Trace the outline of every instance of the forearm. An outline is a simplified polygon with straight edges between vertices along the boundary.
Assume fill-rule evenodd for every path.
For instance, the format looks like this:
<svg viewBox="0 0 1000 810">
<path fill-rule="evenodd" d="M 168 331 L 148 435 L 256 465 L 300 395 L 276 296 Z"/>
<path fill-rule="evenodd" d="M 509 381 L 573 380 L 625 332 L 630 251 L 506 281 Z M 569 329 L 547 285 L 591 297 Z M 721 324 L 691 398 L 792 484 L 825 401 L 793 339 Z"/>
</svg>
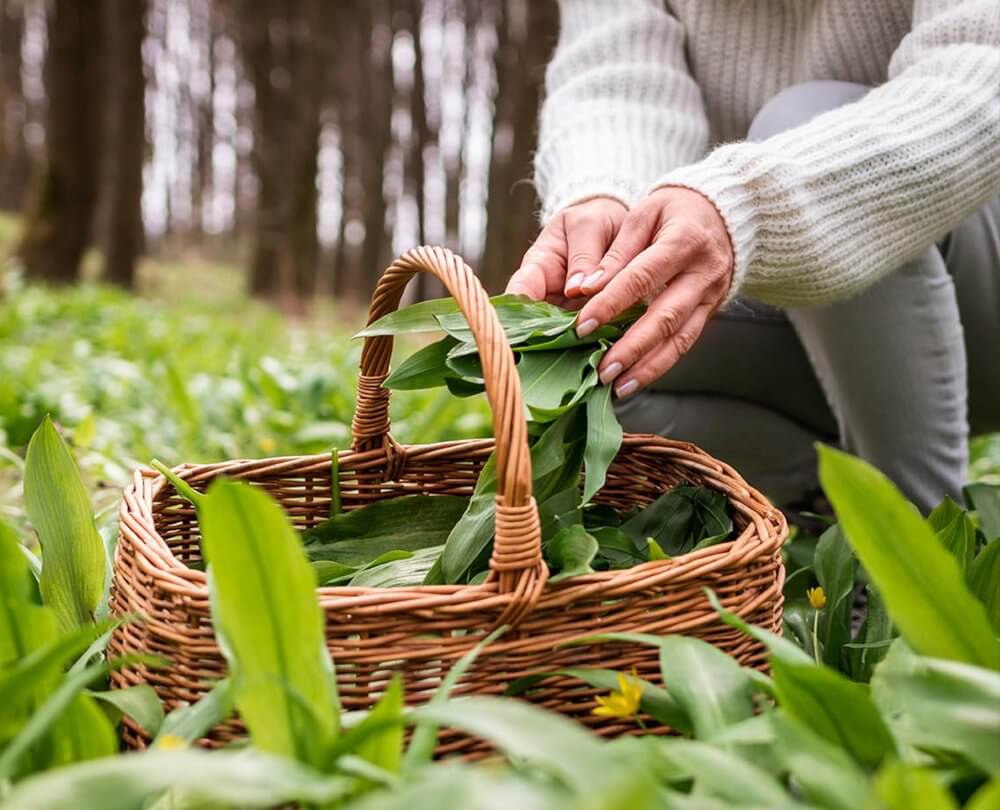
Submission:
<svg viewBox="0 0 1000 810">
<path fill-rule="evenodd" d="M 1000 189 L 1000 21 L 988 2 L 965 2 L 944 13 L 935 8 L 902 43 L 890 67 L 890 81 L 862 99 L 760 143 L 741 143 L 722 147 L 698 163 L 666 174 L 655 186 L 680 185 L 698 189 L 716 204 L 727 224 L 735 251 L 734 290 L 776 305 L 818 304 L 844 298 L 859 292 L 935 242 Z"/>
<path fill-rule="evenodd" d="M 546 98 L 541 111 L 539 146 L 535 161 L 536 184 L 543 203 L 542 223 L 562 208 L 591 196 L 609 196 L 630 206 L 659 175 L 698 159 L 706 148 L 708 128 L 700 93 L 687 71 L 681 26 L 658 3 L 645 0 L 561 0 L 561 30 L 559 44 L 546 73 Z"/>
</svg>

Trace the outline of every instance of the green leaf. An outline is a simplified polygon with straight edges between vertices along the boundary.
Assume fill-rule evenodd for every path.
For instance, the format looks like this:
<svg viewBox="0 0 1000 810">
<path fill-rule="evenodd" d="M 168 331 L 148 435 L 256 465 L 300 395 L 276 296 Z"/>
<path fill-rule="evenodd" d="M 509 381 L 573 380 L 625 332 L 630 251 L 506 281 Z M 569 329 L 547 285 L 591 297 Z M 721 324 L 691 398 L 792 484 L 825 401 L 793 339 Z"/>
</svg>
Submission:
<svg viewBox="0 0 1000 810">
<path fill-rule="evenodd" d="M 342 777 L 328 777 L 287 759 L 251 750 L 208 752 L 198 750 L 142 752 L 95 760 L 26 779 L 17 785 L 5 800 L 4 810 L 79 810 L 84 807 L 105 810 L 133 810 L 146 800 L 169 788 L 188 790 L 204 802 L 232 806 L 265 808 L 296 801 L 318 803 L 329 802 L 346 795 L 353 781 Z"/>
<path fill-rule="evenodd" d="M 196 702 L 178 708 L 166 715 L 154 740 L 154 748 L 163 738 L 168 736 L 180 739 L 187 743 L 192 743 L 205 736 L 212 729 L 229 718 L 233 711 L 233 698 L 230 678 L 224 678 L 216 683 L 209 692 Z"/>
<path fill-rule="evenodd" d="M 865 619 L 858 636 L 858 643 L 847 645 L 850 649 L 848 657 L 852 679 L 862 682 L 869 682 L 876 666 L 886 656 L 891 639 L 895 636 L 892 623 L 881 596 L 877 589 L 869 585 L 865 588 L 867 596 L 867 611 Z"/>
<path fill-rule="evenodd" d="M 451 692 L 487 646 L 491 644 L 508 631 L 508 627 L 505 625 L 492 631 L 453 664 L 445 677 L 435 690 L 428 704 L 440 705 L 446 702 Z M 418 722 L 415 726 L 409 745 L 403 757 L 402 770 L 411 771 L 432 760 L 439 730 L 435 724 L 427 722 Z"/>
<path fill-rule="evenodd" d="M 558 534 L 564 530 L 577 525 L 582 525 L 582 517 L 579 486 L 574 485 L 554 494 L 540 504 L 538 508 L 543 544 L 549 542 Z"/>
<path fill-rule="evenodd" d="M 548 580 L 554 584 L 571 577 L 594 572 L 591 566 L 598 549 L 598 542 L 580 524 L 561 529 L 545 546 L 546 558 L 556 573 Z"/>
<path fill-rule="evenodd" d="M 869 694 L 867 686 L 853 682 L 831 669 L 810 665 L 789 663 L 780 659 L 772 659 L 773 678 L 779 705 L 790 716 L 807 725 L 823 738 L 843 749 L 862 765 L 873 767 L 895 752 L 895 746 L 891 735 Z"/>
<path fill-rule="evenodd" d="M 616 759 L 611 756 L 607 746 L 571 719 L 542 710 L 523 702 L 500 698 L 471 697 L 440 704 L 427 704 L 414 710 L 409 717 L 416 721 L 427 721 L 461 730 L 488 741 L 512 757 L 528 762 L 553 774 L 571 789 L 585 797 L 592 793 L 616 796 L 619 807 L 627 808 L 632 801 L 638 806 L 648 806 L 648 797 L 655 794 L 655 786 L 650 775 L 624 758 Z"/>
<path fill-rule="evenodd" d="M 129 716 L 151 736 L 156 735 L 164 719 L 164 714 L 161 702 L 154 689 L 147 684 L 139 684 L 124 688 L 104 691 L 89 691 L 88 694 L 95 699 L 110 705 L 120 714 Z"/>
<path fill-rule="evenodd" d="M 346 565 L 359 567 L 386 553 L 402 551 L 412 552 L 443 544 L 470 504 L 469 498 L 449 495 L 407 495 L 374 502 L 359 509 L 343 512 L 304 532 L 302 538 L 308 558 L 313 561 L 330 560 Z"/>
<path fill-rule="evenodd" d="M 994 777 L 985 785 L 976 791 L 965 806 L 965 810 L 995 810 L 1000 804 L 1000 777 Z"/>
<path fill-rule="evenodd" d="M 554 351 L 591 345 L 599 342 L 603 339 L 616 339 L 622 334 L 622 330 L 614 326 L 605 325 L 584 337 L 578 337 L 574 329 L 570 329 L 554 337 L 547 337 L 535 338 L 512 348 L 517 353 L 527 353 L 539 351 Z"/>
<path fill-rule="evenodd" d="M 309 764 L 319 764 L 337 732 L 338 720 L 332 666 L 325 643 L 323 616 L 314 592 L 315 580 L 295 532 L 282 509 L 267 494 L 244 483 L 220 479 L 213 482 L 201 507 L 202 546 L 210 566 L 213 625 L 230 668 L 235 703 L 259 750 L 281 754 Z"/>
<path fill-rule="evenodd" d="M 813 665 L 815 660 L 800 647 L 787 639 L 764 629 L 749 624 L 736 614 L 726 609 L 712 590 L 703 588 L 711 605 L 719 614 L 724 623 L 763 643 L 768 649 L 772 659 L 779 659 L 792 664 Z"/>
<path fill-rule="evenodd" d="M 931 528 L 937 533 L 941 532 L 957 517 L 965 513 L 965 510 L 954 501 L 951 497 L 946 495 L 939 505 L 933 509 L 928 516 L 927 521 Z"/>
<path fill-rule="evenodd" d="M 528 409 L 558 409 L 566 397 L 574 395 L 580 387 L 584 372 L 588 365 L 590 350 L 585 348 L 552 352 L 537 352 L 523 355 L 517 367 L 521 379 L 523 400 Z"/>
<path fill-rule="evenodd" d="M 815 555 L 815 575 L 826 596 L 826 606 L 819 612 L 818 637 L 823 653 L 823 661 L 835 669 L 840 669 L 844 643 L 851 641 L 851 629 L 853 594 L 857 562 L 838 524 L 825 530 L 817 545 Z"/>
<path fill-rule="evenodd" d="M 784 769 L 791 775 L 806 797 L 817 805 L 832 810 L 855 810 L 864 806 L 868 790 L 866 774 L 844 749 L 828 741 L 810 729 L 809 725 L 795 719 L 784 711 L 780 710 L 765 714 L 774 730 L 774 752 Z"/>
<path fill-rule="evenodd" d="M 1000 774 L 1000 759 L 996 756 L 1000 742 L 1000 674 L 983 668 L 946 660 L 916 656 L 902 648 L 895 648 L 877 670 L 872 680 L 874 696 L 883 712 L 891 718 L 898 735 L 909 744 L 920 748 L 949 751 L 963 757 L 985 773 Z"/>
<path fill-rule="evenodd" d="M 442 330 L 437 316 L 461 312 L 458 303 L 454 298 L 449 297 L 419 302 L 389 313 L 355 334 L 355 338 L 438 331 Z"/>
<path fill-rule="evenodd" d="M 395 559 L 384 559 L 390 555 L 383 555 L 377 563 L 362 568 L 350 580 L 350 585 L 360 587 L 393 587 L 416 586 L 422 584 L 433 566 L 440 557 L 443 549 L 443 544 L 417 550 Z"/>
<path fill-rule="evenodd" d="M 446 365 L 447 354 L 458 342 L 453 338 L 448 336 L 422 348 L 413 354 L 395 369 L 383 383 L 384 388 L 399 390 L 417 390 L 445 386 L 447 378 L 455 376 L 454 372 Z"/>
<path fill-rule="evenodd" d="M 971 591 L 983 604 L 993 628 L 996 633 L 1000 633 L 1000 539 L 994 539 L 983 549 L 973 561 L 968 572 L 968 584 Z"/>
<path fill-rule="evenodd" d="M 105 550 L 94 521 L 89 498 L 71 454 L 47 416 L 30 440 L 25 463 L 24 488 L 25 509 L 41 542 L 44 560 L 40 588 L 45 603 L 53 609 L 60 627 L 65 630 L 93 623 L 104 591 L 105 571 Z"/>
<path fill-rule="evenodd" d="M 872 792 L 879 802 L 879 806 L 891 810 L 912 810 L 916 808 L 923 810 L 957 810 L 958 806 L 955 801 L 932 771 L 898 762 L 888 762 L 876 775 Z"/>
<path fill-rule="evenodd" d="M 401 767 L 404 737 L 403 714 L 403 691 L 401 678 L 398 673 L 393 676 L 385 692 L 362 723 L 382 726 L 377 733 L 367 736 L 354 751 L 357 756 L 391 773 L 398 773 Z M 355 733 L 361 729 L 360 725 L 351 732 Z"/>
<path fill-rule="evenodd" d="M 962 510 L 944 527 L 936 532 L 936 536 L 946 550 L 954 556 L 963 572 L 967 572 L 973 560 L 976 544 L 976 527 L 970 516 Z"/>
<path fill-rule="evenodd" d="M 865 462 L 827 447 L 819 446 L 820 478 L 826 493 L 834 506 L 843 529 L 856 554 L 884 598 L 888 611 L 902 634 L 914 649 L 926 655 L 956 660 L 1000 670 L 1000 647 L 982 604 L 967 589 L 957 562 L 940 544 L 930 528 L 887 478 Z"/>
<path fill-rule="evenodd" d="M 604 567 L 612 569 L 626 569 L 647 562 L 649 558 L 649 540 L 644 541 L 645 551 L 641 550 L 631 536 L 618 527 L 599 527 L 591 530 L 591 534 L 595 537 L 599 545 L 598 557 L 604 563 Z"/>
<path fill-rule="evenodd" d="M 586 410 L 587 418 L 587 432 L 584 459 L 586 474 L 582 502 L 587 503 L 604 485 L 609 467 L 619 451 L 623 436 L 622 428 L 614 411 L 611 386 L 603 385 L 593 389 L 587 398 Z"/>
<path fill-rule="evenodd" d="M 704 742 L 680 739 L 662 740 L 661 753 L 679 770 L 694 779 L 696 793 L 720 798 L 739 806 L 752 805 L 775 808 L 791 804 L 790 798 L 780 784 L 772 775 L 732 753 Z"/>
<path fill-rule="evenodd" d="M 649 556 L 645 546 L 647 538 L 653 538 L 667 555 L 673 557 L 724 541 L 732 533 L 733 525 L 727 511 L 727 500 L 724 494 L 704 487 L 675 486 L 622 524 L 622 531 L 632 537 L 644 560 Z"/>
<path fill-rule="evenodd" d="M 747 673 L 735 660 L 712 645 L 694 637 L 678 636 L 659 636 L 637 633 L 608 633 L 584 639 L 574 643 L 587 643 L 595 641 L 616 641 L 651 645 L 659 648 L 661 669 L 664 686 L 678 704 L 688 715 L 695 738 L 709 740 L 728 726 L 753 715 L 753 683 Z"/>
<path fill-rule="evenodd" d="M 82 692 L 86 686 L 112 670 L 150 657 L 128 656 L 111 661 L 94 664 L 81 671 L 66 676 L 30 717 L 14 738 L 0 753 L 0 783 L 14 777 L 20 759 L 35 745 L 47 735 L 57 748 L 49 767 L 78 760 L 109 755 L 117 751 L 117 738 L 111 724 L 92 698 Z"/>
<path fill-rule="evenodd" d="M 683 734 L 691 734 L 690 721 L 686 712 L 667 690 L 640 678 L 635 678 L 642 686 L 640 710 L 665 725 Z M 609 691 L 619 689 L 619 674 L 616 670 L 604 669 L 572 668 L 537 674 L 512 682 L 505 695 L 518 695 L 529 690 L 545 677 L 564 676 L 578 679 L 595 688 Z"/>
<path fill-rule="evenodd" d="M 1000 486 L 981 483 L 966 485 L 964 492 L 967 500 L 976 510 L 980 528 L 989 541 L 1000 537 Z"/>
</svg>

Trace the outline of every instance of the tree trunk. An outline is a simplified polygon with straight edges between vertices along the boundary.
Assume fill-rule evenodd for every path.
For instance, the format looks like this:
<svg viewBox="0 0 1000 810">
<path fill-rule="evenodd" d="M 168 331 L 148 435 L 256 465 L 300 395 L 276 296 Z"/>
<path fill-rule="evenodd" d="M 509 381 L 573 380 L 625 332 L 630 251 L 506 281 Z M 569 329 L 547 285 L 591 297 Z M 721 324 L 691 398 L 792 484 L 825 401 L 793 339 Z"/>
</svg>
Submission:
<svg viewBox="0 0 1000 810">
<path fill-rule="evenodd" d="M 46 126 L 47 154 L 44 164 L 33 181 L 32 195 L 18 252 L 30 277 L 56 282 L 72 282 L 76 280 L 82 255 L 89 242 L 98 182 L 99 131 L 99 55 L 102 49 L 100 16 L 92 7 L 77 0 L 53 0 L 48 21 L 48 47 L 44 72 L 48 109 Z"/>
<path fill-rule="evenodd" d="M 241 48 L 255 91 L 253 166 L 258 179 L 257 211 L 250 286 L 253 295 L 273 297 L 283 294 L 301 299 L 313 294 L 319 250 L 316 229 L 316 169 L 319 149 L 321 76 L 312 35 L 322 10 L 319 0 L 301 0 L 291 3 L 269 0 L 265 3 L 243 3 Z"/>
<path fill-rule="evenodd" d="M 486 236 L 480 273 L 490 292 L 499 292 L 516 269 L 537 231 L 535 216 L 537 198 L 530 180 L 532 173 L 531 159 L 537 142 L 537 116 L 545 68 L 559 30 L 556 4 L 548 0 L 527 3 L 527 9 L 518 9 L 527 15 L 524 29 L 516 32 L 512 27 L 512 1 L 508 0 L 503 29 L 498 38 L 496 61 L 497 86 L 488 191 Z"/>
<path fill-rule="evenodd" d="M 108 87 L 107 143 L 105 154 L 109 157 L 104 189 L 107 193 L 105 231 L 102 240 L 105 260 L 104 279 L 126 288 L 134 288 L 136 264 L 143 246 L 142 196 L 145 147 L 145 81 L 142 51 L 145 30 L 146 0 L 104 0 Z"/>
<path fill-rule="evenodd" d="M 393 88 L 390 11 L 386 0 L 371 0 L 362 4 L 365 20 L 363 46 L 368 45 L 368 63 L 360 65 L 361 71 L 360 81 L 364 154 L 362 174 L 364 201 L 363 212 L 364 236 L 361 248 L 360 265 L 362 279 L 358 292 L 364 300 L 370 297 L 376 282 L 389 258 L 389 242 L 386 230 L 387 203 L 384 195 L 385 164 L 391 142 L 391 121 Z"/>
<path fill-rule="evenodd" d="M 23 9 L 21 0 L 0 0 L 0 209 L 19 211 L 23 203 L 30 179 L 31 164 L 24 136 L 24 127 L 27 122 L 27 104 L 23 94 L 21 78 L 21 45 L 24 29 Z"/>
<path fill-rule="evenodd" d="M 409 0 L 409 20 L 414 50 L 413 82 L 410 94 L 410 108 L 411 129 L 406 158 L 406 172 L 408 192 L 414 198 L 417 217 L 417 242 L 421 245 L 426 244 L 426 214 L 425 195 L 426 173 L 425 160 L 427 147 L 431 139 L 428 126 L 426 104 L 422 41 L 422 0 Z M 416 300 L 425 300 L 430 287 L 428 274 L 418 273 L 413 283 Z"/>
</svg>

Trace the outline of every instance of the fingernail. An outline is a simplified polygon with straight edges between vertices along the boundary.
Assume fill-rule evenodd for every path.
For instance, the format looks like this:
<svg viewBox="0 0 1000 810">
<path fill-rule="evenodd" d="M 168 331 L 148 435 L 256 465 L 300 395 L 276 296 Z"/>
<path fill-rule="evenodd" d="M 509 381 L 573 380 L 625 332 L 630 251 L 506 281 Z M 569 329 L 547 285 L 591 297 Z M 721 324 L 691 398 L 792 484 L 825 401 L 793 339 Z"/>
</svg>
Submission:
<svg viewBox="0 0 1000 810">
<path fill-rule="evenodd" d="M 593 332 L 598 326 L 598 322 L 594 319 L 588 319 L 577 326 L 576 330 L 578 337 L 584 337 Z"/>
<path fill-rule="evenodd" d="M 616 388 L 616 393 L 619 398 L 625 398 L 635 392 L 638 387 L 638 381 L 634 380 L 628 380 Z"/>
<path fill-rule="evenodd" d="M 581 286 L 584 279 L 584 273 L 576 273 L 567 281 L 566 289 L 569 289 Z"/>
<path fill-rule="evenodd" d="M 608 365 L 607 367 L 600 375 L 601 382 L 606 385 L 613 381 L 621 372 L 623 369 L 622 363 L 616 361 Z"/>
<path fill-rule="evenodd" d="M 582 285 L 583 288 L 587 288 L 594 287 L 604 275 L 604 270 L 598 270 L 585 279 Z"/>
</svg>

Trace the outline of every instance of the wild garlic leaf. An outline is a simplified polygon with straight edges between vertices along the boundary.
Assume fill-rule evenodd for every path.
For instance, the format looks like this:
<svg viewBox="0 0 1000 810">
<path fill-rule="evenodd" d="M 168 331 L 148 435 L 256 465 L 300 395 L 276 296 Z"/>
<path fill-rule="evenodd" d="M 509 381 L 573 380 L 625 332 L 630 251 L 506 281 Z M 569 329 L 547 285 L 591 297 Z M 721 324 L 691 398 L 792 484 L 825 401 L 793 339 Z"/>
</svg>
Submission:
<svg viewBox="0 0 1000 810">
<path fill-rule="evenodd" d="M 387 388 L 397 390 L 414 390 L 438 387 L 446 385 L 446 378 L 455 374 L 446 365 L 447 354 L 458 343 L 451 336 L 447 337 L 423 347 L 409 357 L 392 372 L 382 385 Z"/>
<path fill-rule="evenodd" d="M 587 419 L 586 446 L 584 455 L 585 481 L 583 493 L 583 502 L 587 503 L 605 484 L 608 469 L 620 449 L 623 437 L 623 432 L 613 407 L 611 386 L 602 385 L 593 388 L 587 397 L 586 412 Z"/>
<path fill-rule="evenodd" d="M 540 352 L 523 355 L 517 367 L 522 386 L 522 395 L 526 406 L 530 411 L 559 408 L 566 398 L 572 398 L 579 392 L 591 353 L 588 348 L 551 352 Z"/>
<path fill-rule="evenodd" d="M 350 581 L 350 586 L 379 587 L 397 587 L 421 585 L 431 568 L 439 558 L 443 549 L 443 544 L 420 549 L 394 560 L 368 566 L 358 572 Z"/>
<path fill-rule="evenodd" d="M 375 502 L 364 507 L 339 514 L 327 521 L 305 531 L 302 538 L 307 554 L 312 561 L 331 560 L 347 565 L 361 566 L 388 552 L 403 551 L 411 552 L 443 543 L 469 505 L 469 498 L 447 495 L 409 495 Z"/>
<path fill-rule="evenodd" d="M 591 565 L 598 551 L 598 541 L 581 526 L 577 524 L 561 529 L 545 546 L 545 557 L 555 573 L 550 578 L 549 582 L 558 582 L 570 577 L 593 572 Z"/>
<path fill-rule="evenodd" d="M 90 499 L 72 455 L 47 416 L 29 441 L 24 472 L 24 498 L 26 511 L 39 538 L 43 554 L 40 588 L 44 603 L 52 609 L 63 632 L 95 622 L 104 591 L 106 560 L 104 545 L 95 525 Z"/>
</svg>

